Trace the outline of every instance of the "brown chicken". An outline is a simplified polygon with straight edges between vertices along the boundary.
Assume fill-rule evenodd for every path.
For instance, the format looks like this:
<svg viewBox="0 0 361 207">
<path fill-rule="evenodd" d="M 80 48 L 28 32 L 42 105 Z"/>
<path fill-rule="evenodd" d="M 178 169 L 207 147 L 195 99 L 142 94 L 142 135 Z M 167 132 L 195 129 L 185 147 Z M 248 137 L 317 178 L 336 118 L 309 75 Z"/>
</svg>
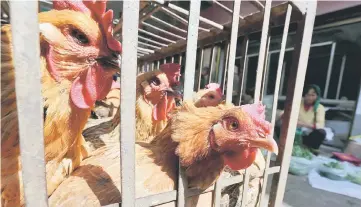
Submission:
<svg viewBox="0 0 361 207">
<path fill-rule="evenodd" d="M 112 82 L 112 75 L 119 70 L 121 44 L 112 35 L 112 24 L 113 12 L 110 10 L 105 13 L 106 1 L 99 2 L 87 1 L 53 1 L 53 10 L 47 12 L 39 13 L 40 43 L 41 57 L 41 74 L 44 114 L 44 135 L 46 168 L 47 188 L 49 196 L 62 181 L 64 177 L 70 174 L 88 154 L 83 137 L 81 133 L 85 125 L 95 101 L 104 98 L 109 92 Z M 14 207 L 24 205 L 19 152 L 19 138 L 17 116 L 13 59 L 13 50 L 11 32 L 11 25 L 4 25 L 1 29 L 1 139 L 1 195 L 2 205 Z"/>
<path fill-rule="evenodd" d="M 271 128 L 271 124 L 264 120 L 264 107 L 260 105 L 248 105 L 226 109 L 221 109 L 217 107 L 197 108 L 190 102 L 185 102 L 171 117 L 165 129 L 149 143 L 136 143 L 136 198 L 152 194 L 164 192 L 176 189 L 177 185 L 178 157 L 182 167 L 185 167 L 190 187 L 205 189 L 214 183 L 226 165 L 234 170 L 238 170 L 246 168 L 252 164 L 257 152 L 257 148 L 262 147 L 277 153 L 278 149 L 275 140 L 268 138 Z M 79 168 L 59 186 L 49 199 L 50 206 L 102 206 L 121 201 L 120 182 L 120 154 L 119 145 L 101 147 L 93 153 L 91 157 L 84 160 Z M 199 202 L 198 206 L 206 206 Z M 169 206 L 175 206 L 172 202 Z"/>
<path fill-rule="evenodd" d="M 205 89 L 201 89 L 194 95 L 193 100 L 196 107 L 200 107 L 215 106 L 219 105 L 222 101 L 223 100 L 223 96 L 222 91 L 219 84 L 215 83 L 211 83 L 207 85 L 206 84 Z"/>
</svg>

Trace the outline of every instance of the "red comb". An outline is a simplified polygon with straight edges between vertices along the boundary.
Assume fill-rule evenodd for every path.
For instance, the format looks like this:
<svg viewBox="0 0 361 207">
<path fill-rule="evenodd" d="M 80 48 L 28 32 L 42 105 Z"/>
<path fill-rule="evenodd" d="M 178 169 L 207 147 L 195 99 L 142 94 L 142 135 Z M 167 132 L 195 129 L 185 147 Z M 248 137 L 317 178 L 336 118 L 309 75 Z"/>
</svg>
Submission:
<svg viewBox="0 0 361 207">
<path fill-rule="evenodd" d="M 267 133 L 271 133 L 271 129 L 272 127 L 271 123 L 265 120 L 265 108 L 266 108 L 263 104 L 259 103 L 254 103 L 256 104 L 248 104 L 240 106 L 241 108 L 251 116 L 256 126 L 263 128 L 263 130 Z"/>
<path fill-rule="evenodd" d="M 85 1 L 87 0 L 79 1 L 75 1 L 66 0 L 62 1 L 53 1 L 53 9 L 58 10 L 63 10 L 67 9 L 82 12 L 91 15 L 94 20 L 100 25 L 102 31 L 106 38 L 108 48 L 121 54 L 122 48 L 120 42 L 116 40 L 113 36 L 112 19 L 113 21 L 113 11 L 109 10 L 105 13 L 106 7 L 106 0 L 98 1 Z"/>
<path fill-rule="evenodd" d="M 179 84 L 179 80 L 178 82 L 177 78 L 182 75 L 180 75 L 180 65 L 175 63 L 169 63 L 161 65 L 160 66 L 160 70 L 165 73 L 171 85 L 177 85 Z"/>
<path fill-rule="evenodd" d="M 218 93 L 221 97 L 223 94 L 219 84 L 217 83 L 210 83 L 204 87 L 207 89 L 215 90 L 217 93 L 218 91 Z"/>
</svg>

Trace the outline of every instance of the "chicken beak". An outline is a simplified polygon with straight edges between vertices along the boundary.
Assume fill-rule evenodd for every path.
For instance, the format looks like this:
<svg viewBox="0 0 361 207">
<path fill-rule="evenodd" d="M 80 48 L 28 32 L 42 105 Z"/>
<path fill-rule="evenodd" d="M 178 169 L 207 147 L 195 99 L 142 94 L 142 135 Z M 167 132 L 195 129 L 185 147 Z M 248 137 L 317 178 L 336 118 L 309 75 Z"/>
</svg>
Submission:
<svg viewBox="0 0 361 207">
<path fill-rule="evenodd" d="M 96 59 L 98 63 L 102 65 L 103 67 L 108 68 L 114 69 L 118 71 L 116 72 L 120 72 L 121 60 L 121 59 L 120 55 L 112 55 L 111 57 L 107 56 L 103 56 L 99 57 Z"/>
<path fill-rule="evenodd" d="M 272 138 L 258 138 L 254 139 L 250 139 L 248 140 L 250 144 L 251 147 L 263 148 L 278 155 L 278 146 L 274 139 Z"/>
<path fill-rule="evenodd" d="M 172 88 L 168 88 L 164 91 L 167 92 L 167 96 L 172 96 L 176 98 L 182 98 L 182 96 L 180 92 L 181 91 L 170 89 Z"/>
</svg>

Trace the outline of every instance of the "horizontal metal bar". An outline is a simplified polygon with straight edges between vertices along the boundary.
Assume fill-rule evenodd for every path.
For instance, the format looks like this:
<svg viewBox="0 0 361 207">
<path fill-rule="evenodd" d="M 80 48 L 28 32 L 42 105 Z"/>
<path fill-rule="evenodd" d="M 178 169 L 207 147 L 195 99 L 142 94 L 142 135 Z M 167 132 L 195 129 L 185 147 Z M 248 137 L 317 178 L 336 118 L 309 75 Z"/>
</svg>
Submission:
<svg viewBox="0 0 361 207">
<path fill-rule="evenodd" d="M 152 28 L 156 30 L 164 33 L 177 38 L 184 40 L 185 40 L 187 39 L 183 37 L 178 35 L 162 29 L 158 27 L 152 25 L 146 22 L 142 22 L 142 24 Z"/>
<path fill-rule="evenodd" d="M 154 51 L 149 49 L 138 47 L 137 46 L 138 51 L 142 51 L 150 53 L 154 53 Z"/>
<path fill-rule="evenodd" d="M 167 192 L 166 192 L 154 195 L 138 198 L 136 200 L 136 205 L 137 207 L 154 206 L 174 201 L 177 199 L 177 191 L 175 190 Z"/>
<path fill-rule="evenodd" d="M 187 31 L 183 29 L 177 27 L 162 20 L 156 17 L 152 16 L 150 16 L 150 19 L 154 20 L 160 23 L 176 30 L 183 33 L 187 34 Z"/>
<path fill-rule="evenodd" d="M 140 35 L 138 35 L 138 38 L 152 43 L 159 45 L 163 47 L 167 47 L 168 45 L 154 41 L 154 40 L 144 37 Z"/>
<path fill-rule="evenodd" d="M 175 41 L 165 38 L 162 37 L 153 33 L 146 31 L 142 29 L 139 29 L 140 32 L 144 33 L 157 38 L 165 41 L 171 43 L 176 43 L 176 41 Z"/>
<path fill-rule="evenodd" d="M 142 54 L 147 54 L 145 55 L 149 54 L 150 54 L 150 53 L 146 51 L 138 50 L 137 53 Z"/>
<path fill-rule="evenodd" d="M 167 9 L 163 7 L 161 8 L 162 10 L 163 11 L 169 15 L 174 17 L 175 18 L 179 21 L 186 25 L 188 25 L 188 21 L 182 17 Z M 202 27 L 199 27 L 198 30 L 201 30 L 206 32 L 210 32 L 210 30 Z"/>
<path fill-rule="evenodd" d="M 209 25 L 220 30 L 223 30 L 223 25 L 217 23 L 206 18 L 200 16 L 199 18 L 199 22 L 200 21 Z M 168 8 L 170 8 L 185 15 L 189 16 L 189 11 L 186 10 L 180 7 L 170 3 L 168 4 Z"/>
<path fill-rule="evenodd" d="M 268 175 L 272 174 L 277 173 L 280 171 L 280 166 L 276 166 L 272 167 L 268 169 L 267 168 L 266 174 Z"/>
<path fill-rule="evenodd" d="M 17 1 L 10 1 L 10 12 L 11 16 L 10 20 L 11 24 L 13 49 L 13 61 L 15 69 L 15 78 L 16 100 L 19 129 L 19 134 L 22 181 L 23 183 L 26 206 L 48 206 L 48 201 L 45 169 L 43 121 L 43 103 L 41 91 L 40 52 L 38 12 L 38 1 L 30 1 L 25 3 Z"/>
<path fill-rule="evenodd" d="M 314 47 L 319 47 L 324 46 L 331 45 L 335 42 L 331 41 L 326 41 L 328 42 L 316 43 L 312 44 L 311 47 L 311 48 Z M 250 53 L 252 54 L 248 54 L 247 57 L 254 57 L 260 55 L 257 53 Z M 279 49 L 277 50 L 275 50 L 269 51 L 269 54 L 279 53 L 281 50 Z M 294 49 L 294 47 L 288 47 L 290 48 L 286 48 L 285 51 L 293 51 Z M 242 56 L 237 56 L 236 59 L 240 59 L 241 57 Z"/>
<path fill-rule="evenodd" d="M 156 49 L 161 49 L 161 47 L 156 46 L 146 43 L 139 41 L 138 40 L 138 44 L 139 44 L 150 47 Z"/>
<path fill-rule="evenodd" d="M 263 5 L 260 1 L 256 0 L 252 0 L 249 2 L 257 8 L 257 9 L 261 11 L 265 9 L 264 3 Z"/>
<path fill-rule="evenodd" d="M 233 14 L 233 11 L 226 6 L 222 4 L 216 0 L 213 0 L 214 3 L 218 6 L 222 8 L 226 11 L 230 13 L 231 14 Z M 240 15 L 239 14 L 239 18 L 243 20 L 244 18 Z"/>
<path fill-rule="evenodd" d="M 227 179 L 222 180 L 222 187 L 225 187 L 236 184 L 236 183 L 240 183 L 244 181 L 244 176 L 242 175 L 236 175 L 238 176 L 233 176 Z"/>
</svg>

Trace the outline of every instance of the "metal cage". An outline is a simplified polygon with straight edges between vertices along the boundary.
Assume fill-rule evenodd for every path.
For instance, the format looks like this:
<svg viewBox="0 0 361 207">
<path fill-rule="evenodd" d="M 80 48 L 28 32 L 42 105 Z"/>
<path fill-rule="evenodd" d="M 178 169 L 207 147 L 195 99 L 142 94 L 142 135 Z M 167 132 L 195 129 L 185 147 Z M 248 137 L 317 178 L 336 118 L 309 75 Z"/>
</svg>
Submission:
<svg viewBox="0 0 361 207">
<path fill-rule="evenodd" d="M 240 9 L 244 2 L 240 0 L 234 0 L 232 10 L 219 1 L 213 0 L 214 5 L 228 12 L 232 17 L 232 21 L 223 25 L 200 16 L 201 0 L 190 0 L 190 10 L 186 10 L 169 1 L 157 0 L 146 3 L 147 13 L 141 8 L 138 0 L 123 1 L 123 10 L 122 17 L 114 31 L 121 34 L 120 38 L 123 46 L 122 62 L 122 68 L 127 68 L 121 72 L 121 119 L 130 120 L 121 124 L 121 148 L 122 206 L 128 207 L 135 206 L 152 206 L 175 201 L 179 207 L 185 206 L 186 197 L 213 191 L 213 200 L 214 206 L 220 206 L 221 191 L 224 187 L 237 183 L 243 182 L 243 190 L 242 206 L 246 205 L 249 176 L 247 170 L 244 176 L 237 176 L 216 181 L 215 185 L 203 192 L 192 189 L 188 189 L 183 170 L 179 170 L 178 190 L 140 198 L 135 198 L 135 111 L 136 77 L 137 73 L 153 70 L 165 62 L 175 62 L 182 63 L 185 59 L 184 86 L 184 99 L 191 99 L 194 88 L 199 89 L 199 75 L 195 86 L 195 75 L 197 57 L 202 66 L 204 48 L 220 43 L 225 45 L 225 57 L 223 63 L 223 84 L 226 91 L 226 99 L 228 103 L 232 102 L 233 81 L 236 57 L 237 40 L 239 36 L 244 36 L 242 43 L 239 74 L 240 82 L 240 94 L 244 91 L 245 70 L 249 40 L 248 36 L 253 32 L 262 31 L 260 43 L 254 98 L 256 102 L 261 102 L 265 84 L 266 65 L 271 35 L 270 28 L 284 25 L 273 103 L 277 103 L 290 21 L 298 24 L 293 54 L 293 59 L 288 82 L 284 118 L 279 147 L 279 154 L 274 166 L 270 168 L 271 154 L 267 152 L 266 161 L 266 168 L 263 174 L 263 184 L 261 196 L 261 206 L 267 205 L 265 194 L 268 175 L 274 174 L 269 206 L 281 206 L 284 195 L 292 148 L 301 98 L 301 92 L 303 88 L 316 12 L 316 1 L 290 1 L 281 3 L 276 6 L 271 5 L 271 0 L 266 0 L 265 3 L 256 0 L 250 1 L 259 11 L 246 16 L 241 16 Z M 25 2 L 10 1 L 10 10 L 13 39 L 16 76 L 16 86 L 18 107 L 21 151 L 25 196 L 27 206 L 47 206 L 47 199 L 45 173 L 43 133 L 41 88 L 40 79 L 38 12 L 38 3 L 34 1 Z M 166 21 L 153 16 L 157 12 L 163 12 L 187 26 L 187 30 L 174 26 Z M 169 39 L 137 27 L 139 23 L 173 37 Z M 274 124 L 277 104 L 273 104 L 272 113 L 272 124 Z M 164 27 L 154 26 L 144 20 L 151 19 Z M 178 31 L 177 34 L 168 31 L 169 27 Z M 208 27 L 200 26 L 200 22 Z M 201 54 L 197 56 L 197 48 Z M 119 206 L 114 204 L 110 206 Z"/>
</svg>

